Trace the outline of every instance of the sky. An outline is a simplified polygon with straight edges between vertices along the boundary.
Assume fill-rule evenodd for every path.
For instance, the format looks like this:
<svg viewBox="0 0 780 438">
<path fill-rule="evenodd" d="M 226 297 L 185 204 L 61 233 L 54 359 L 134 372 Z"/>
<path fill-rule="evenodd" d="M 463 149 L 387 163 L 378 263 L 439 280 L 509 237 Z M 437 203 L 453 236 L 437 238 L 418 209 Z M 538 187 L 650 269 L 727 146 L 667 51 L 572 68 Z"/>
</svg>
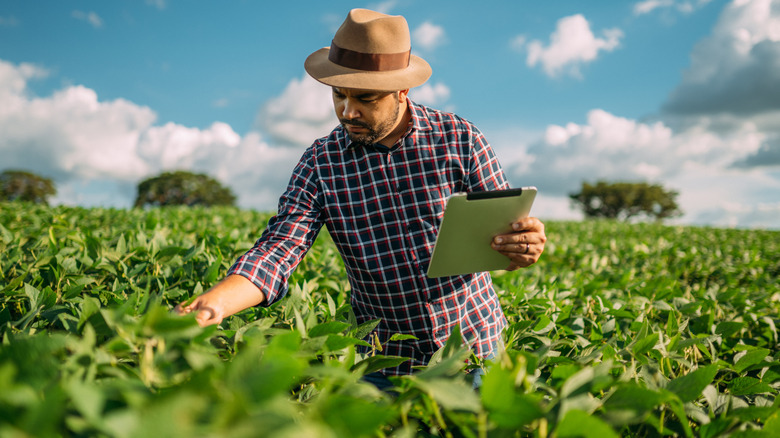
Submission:
<svg viewBox="0 0 780 438">
<path fill-rule="evenodd" d="M 351 8 L 363 7 L 407 18 L 414 53 L 429 62 L 434 72 L 426 84 L 410 91 L 411 100 L 457 114 L 475 123 L 493 146 L 513 187 L 535 186 L 540 190 L 532 214 L 551 221 L 582 218 L 567 196 L 580 190 L 582 182 L 611 181 L 650 182 L 678 192 L 677 202 L 685 214 L 669 223 L 725 227 L 780 229 L 780 0 L 612 0 L 598 1 L 390 0 L 382 2 L 295 2 L 175 0 L 1 0 L 0 5 L 0 170 L 21 168 L 53 179 L 58 191 L 51 204 L 130 208 L 139 182 L 165 171 L 182 169 L 209 174 L 234 191 L 241 207 L 272 212 L 297 160 L 314 139 L 327 135 L 337 124 L 328 88 L 308 77 L 302 66 L 307 55 L 328 44 Z"/>
</svg>

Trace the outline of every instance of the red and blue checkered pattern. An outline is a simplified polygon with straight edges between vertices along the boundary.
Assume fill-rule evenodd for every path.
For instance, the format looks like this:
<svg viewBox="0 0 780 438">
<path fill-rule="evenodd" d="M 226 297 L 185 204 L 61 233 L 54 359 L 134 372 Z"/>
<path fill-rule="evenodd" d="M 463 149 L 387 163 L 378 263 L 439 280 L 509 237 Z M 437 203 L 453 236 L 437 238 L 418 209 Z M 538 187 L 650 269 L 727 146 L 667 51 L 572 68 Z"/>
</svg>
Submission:
<svg viewBox="0 0 780 438">
<path fill-rule="evenodd" d="M 388 342 L 383 354 L 404 356 L 413 359 L 396 368 L 384 370 L 388 374 L 409 374 L 413 366 L 426 364 L 433 353 L 446 342 L 453 327 L 459 323 L 464 338 L 479 357 L 488 356 L 500 341 L 500 333 L 507 323 L 488 273 L 428 279 L 426 273 L 448 196 L 453 193 L 505 189 L 509 186 L 493 150 L 476 127 L 458 116 L 418 105 L 408 100 L 412 115 L 409 131 L 391 148 L 354 146 L 341 126 L 308 148 L 295 168 L 288 187 L 280 199 L 279 209 L 254 247 L 236 261 L 228 273 L 244 276 L 265 292 L 267 306 L 282 298 L 288 290 L 287 279 L 313 243 L 322 225 L 326 226 L 344 261 L 352 290 L 351 303 L 359 322 L 381 318 L 376 334 L 383 343 L 394 333 L 411 334 L 420 339 Z"/>
</svg>

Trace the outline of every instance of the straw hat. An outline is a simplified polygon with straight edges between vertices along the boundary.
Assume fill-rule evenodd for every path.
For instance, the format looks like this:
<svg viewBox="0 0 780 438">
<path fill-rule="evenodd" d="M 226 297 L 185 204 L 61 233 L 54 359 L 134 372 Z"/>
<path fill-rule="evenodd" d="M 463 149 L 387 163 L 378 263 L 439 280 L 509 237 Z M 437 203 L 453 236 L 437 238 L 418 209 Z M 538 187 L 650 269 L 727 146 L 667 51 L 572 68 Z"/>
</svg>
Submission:
<svg viewBox="0 0 780 438">
<path fill-rule="evenodd" d="M 411 45 L 409 27 L 404 17 L 387 15 L 365 9 L 352 9 L 335 35 L 330 46 L 323 48 L 311 54 L 306 60 L 304 66 L 307 72 L 315 79 L 327 85 L 338 87 L 384 91 L 394 91 L 412 88 L 423 84 L 430 76 L 432 72 L 428 63 L 421 58 L 411 54 Z"/>
</svg>

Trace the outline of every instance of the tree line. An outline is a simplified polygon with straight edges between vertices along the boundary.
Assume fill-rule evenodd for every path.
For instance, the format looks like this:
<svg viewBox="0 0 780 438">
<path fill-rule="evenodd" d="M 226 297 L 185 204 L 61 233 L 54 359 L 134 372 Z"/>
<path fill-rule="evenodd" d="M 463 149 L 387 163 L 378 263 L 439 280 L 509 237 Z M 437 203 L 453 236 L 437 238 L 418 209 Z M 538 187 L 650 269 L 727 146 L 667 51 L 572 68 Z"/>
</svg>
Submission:
<svg viewBox="0 0 780 438">
<path fill-rule="evenodd" d="M 587 218 L 606 218 L 626 221 L 638 218 L 652 219 L 659 221 L 683 214 L 676 201 L 679 192 L 665 189 L 662 185 L 643 182 L 618 182 L 598 181 L 594 183 L 583 182 L 579 192 L 569 194 L 572 203 L 581 210 Z M 157 176 L 142 180 L 137 187 L 137 195 L 133 206 L 138 208 L 181 205 L 190 206 L 235 206 L 236 197 L 230 188 L 224 186 L 217 180 L 205 174 L 181 171 L 164 172 Z M 0 173 L 0 201 L 12 202 L 17 201 L 47 204 L 50 197 L 56 195 L 56 186 L 51 179 L 24 170 L 7 170 Z"/>
</svg>

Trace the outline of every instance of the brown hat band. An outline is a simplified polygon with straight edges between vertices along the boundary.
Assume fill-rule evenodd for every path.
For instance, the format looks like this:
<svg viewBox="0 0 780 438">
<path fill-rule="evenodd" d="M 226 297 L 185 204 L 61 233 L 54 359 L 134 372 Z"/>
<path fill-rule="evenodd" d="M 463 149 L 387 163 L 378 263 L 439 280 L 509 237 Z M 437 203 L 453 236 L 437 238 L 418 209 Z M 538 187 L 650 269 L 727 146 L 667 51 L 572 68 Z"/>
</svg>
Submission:
<svg viewBox="0 0 780 438">
<path fill-rule="evenodd" d="M 386 71 L 399 70 L 409 67 L 410 51 L 398 53 L 364 53 L 342 48 L 332 42 L 329 50 L 328 59 L 332 62 L 343 67 L 366 71 Z"/>
</svg>

